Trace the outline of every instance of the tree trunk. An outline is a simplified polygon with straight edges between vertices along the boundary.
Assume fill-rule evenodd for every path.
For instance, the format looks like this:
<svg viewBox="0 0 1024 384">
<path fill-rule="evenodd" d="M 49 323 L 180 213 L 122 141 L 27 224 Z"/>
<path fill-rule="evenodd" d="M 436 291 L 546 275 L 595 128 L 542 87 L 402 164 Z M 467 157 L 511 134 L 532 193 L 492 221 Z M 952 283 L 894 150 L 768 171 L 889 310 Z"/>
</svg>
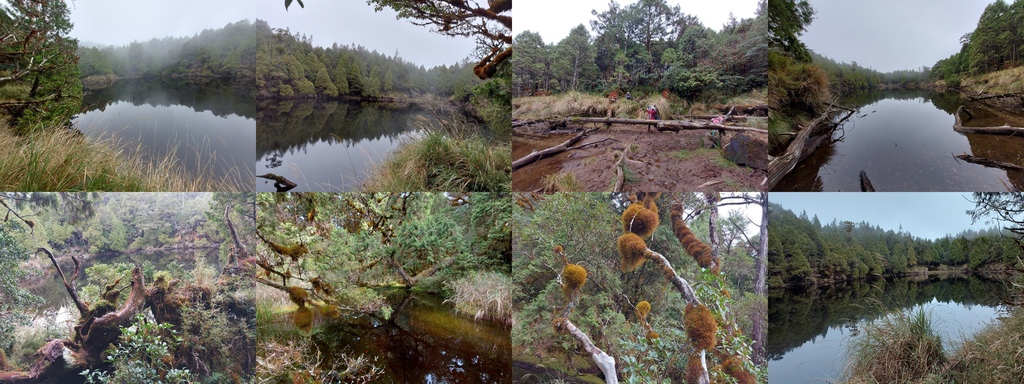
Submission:
<svg viewBox="0 0 1024 384">
<path fill-rule="evenodd" d="M 719 240 L 717 235 L 718 205 L 717 207 L 718 199 L 718 193 L 705 193 L 705 198 L 709 206 L 709 231 L 710 245 L 712 252 L 712 259 L 715 265 L 720 267 L 719 256 Z"/>
<path fill-rule="evenodd" d="M 244 259 L 248 254 L 245 248 L 241 243 L 238 236 L 233 224 L 229 216 L 230 204 L 227 204 L 225 208 L 224 216 L 231 235 L 236 247 L 238 251 L 237 254 L 241 255 Z M 237 263 L 236 252 L 231 252 L 229 258 L 228 265 L 234 265 Z"/>
<path fill-rule="evenodd" d="M 579 329 L 572 322 L 564 318 L 560 324 L 556 324 L 556 328 L 563 329 L 578 340 L 582 344 L 585 351 L 590 354 L 595 363 L 604 374 L 605 378 L 607 384 L 618 384 L 617 372 L 615 368 L 615 360 L 609 355 L 599 348 L 590 340 L 588 336 Z"/>
<path fill-rule="evenodd" d="M 768 192 L 760 192 L 760 202 L 762 213 L 762 218 L 760 226 L 758 250 L 755 262 L 755 271 L 756 275 L 754 289 L 755 296 L 766 297 L 766 270 L 768 247 Z M 757 365 L 765 363 L 765 346 L 767 326 L 767 307 L 766 302 L 762 305 L 757 305 L 753 323 L 754 361 Z"/>
<path fill-rule="evenodd" d="M 768 190 L 772 189 L 781 179 L 792 170 L 803 157 L 805 146 L 814 132 L 818 130 L 819 124 L 823 124 L 832 111 L 831 107 L 806 127 L 802 128 L 791 142 L 783 154 L 771 160 L 769 164 L 767 187 Z M 854 112 L 847 112 L 851 114 Z"/>
<path fill-rule="evenodd" d="M 1007 125 L 996 127 L 966 127 L 962 125 L 960 114 L 964 109 L 961 105 L 955 113 L 955 120 L 954 131 L 961 133 L 984 134 L 1009 135 L 1018 135 L 1024 137 L 1024 127 L 1014 127 Z"/>
<path fill-rule="evenodd" d="M 596 127 L 592 129 L 586 130 L 564 142 L 556 146 L 539 151 L 535 151 L 519 159 L 515 160 L 512 164 L 512 169 L 513 171 L 530 163 L 541 159 L 564 151 L 573 144 L 597 129 Z"/>
</svg>

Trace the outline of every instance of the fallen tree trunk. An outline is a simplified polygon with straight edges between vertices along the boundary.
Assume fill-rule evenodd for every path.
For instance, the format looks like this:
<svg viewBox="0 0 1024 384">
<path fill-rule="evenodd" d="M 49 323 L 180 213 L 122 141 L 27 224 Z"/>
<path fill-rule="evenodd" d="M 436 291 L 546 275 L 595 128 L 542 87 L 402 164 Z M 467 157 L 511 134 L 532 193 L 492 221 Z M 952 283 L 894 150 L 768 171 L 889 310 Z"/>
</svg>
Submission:
<svg viewBox="0 0 1024 384">
<path fill-rule="evenodd" d="M 861 192 L 876 192 L 866 173 L 863 169 L 859 175 L 860 182 L 861 186 Z"/>
<path fill-rule="evenodd" d="M 759 128 L 736 126 L 730 126 L 705 122 L 699 122 L 679 120 L 657 120 L 614 118 L 573 118 L 568 121 L 579 123 L 612 124 L 641 125 L 646 125 L 653 126 L 660 131 L 670 131 L 677 132 L 681 130 L 696 130 L 700 129 L 715 130 L 724 130 L 742 132 L 754 132 L 767 134 L 767 130 Z"/>
<path fill-rule="evenodd" d="M 597 128 L 591 128 L 593 129 L 586 130 L 564 142 L 556 146 L 539 151 L 534 151 L 527 155 L 519 159 L 515 160 L 512 164 L 512 170 L 514 171 L 534 161 L 563 152 L 570 146 L 592 132 L 597 130 Z"/>
<path fill-rule="evenodd" d="M 1024 136 L 1024 127 L 1014 127 L 1007 125 L 996 127 L 966 127 L 962 125 L 962 121 L 960 115 L 964 110 L 963 106 L 960 106 L 955 113 L 955 120 L 954 131 L 962 133 L 985 134 L 1010 135 L 1019 135 Z"/>
<path fill-rule="evenodd" d="M 257 177 L 272 180 L 275 182 L 274 185 L 278 192 L 286 192 L 297 187 L 297 184 L 289 180 L 282 176 L 277 175 L 272 173 L 267 173 L 267 174 L 255 176 Z"/>
<path fill-rule="evenodd" d="M 978 157 L 964 153 L 965 154 L 955 155 L 956 158 L 969 162 L 986 166 L 991 167 L 995 167 L 1005 169 L 1019 170 L 1024 169 L 1024 167 L 1011 163 L 979 157 Z"/>
<path fill-rule="evenodd" d="M 833 110 L 830 108 L 806 127 L 801 129 L 790 143 L 785 152 L 781 155 L 772 159 L 769 164 L 767 188 L 770 190 L 787 174 L 793 169 L 800 160 L 804 152 L 806 143 L 817 129 L 818 125 L 823 123 Z"/>
</svg>

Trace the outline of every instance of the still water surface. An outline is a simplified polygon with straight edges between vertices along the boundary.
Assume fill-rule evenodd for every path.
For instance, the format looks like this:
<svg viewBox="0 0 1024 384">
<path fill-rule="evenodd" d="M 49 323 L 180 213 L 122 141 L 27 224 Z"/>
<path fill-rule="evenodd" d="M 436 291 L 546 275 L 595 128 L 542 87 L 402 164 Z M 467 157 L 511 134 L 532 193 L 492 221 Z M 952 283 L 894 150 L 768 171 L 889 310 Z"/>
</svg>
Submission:
<svg viewBox="0 0 1024 384">
<path fill-rule="evenodd" d="M 76 119 L 77 128 L 89 137 L 118 137 L 132 152 L 141 145 L 144 159 L 160 161 L 170 155 L 193 175 L 209 175 L 215 180 L 224 180 L 245 190 L 253 190 L 253 165 L 256 131 L 254 91 L 242 85 L 216 82 L 202 85 L 193 85 L 156 79 L 131 79 L 118 81 L 106 88 L 88 91 L 83 100 L 83 111 Z"/>
<path fill-rule="evenodd" d="M 430 114 L 418 108 L 381 103 L 333 101 L 283 100 L 261 101 L 257 122 L 257 152 L 256 175 L 271 173 L 284 177 L 299 185 L 294 191 L 357 191 L 375 166 L 383 162 L 402 142 L 417 137 L 433 120 Z M 271 180 L 259 179 L 256 191 L 265 192 L 276 191 Z"/>
<path fill-rule="evenodd" d="M 864 170 L 877 191 L 989 191 L 1024 190 L 1024 172 L 991 168 L 956 159 L 952 155 L 965 153 L 1024 166 L 1024 138 L 996 135 L 963 134 L 953 131 L 955 109 L 965 102 L 956 95 L 919 90 L 889 90 L 857 93 L 839 103 L 860 110 L 833 135 L 834 142 L 827 142 L 780 181 L 773 191 L 860 191 L 859 174 Z M 968 126 L 1024 125 L 1024 117 L 1008 116 L 977 106 L 971 109 L 979 118 L 964 122 Z"/>
<path fill-rule="evenodd" d="M 766 351 L 769 361 L 769 383 L 818 383 L 833 382 L 838 379 L 846 363 L 845 351 L 852 337 L 857 337 L 866 323 L 882 316 L 879 303 L 906 311 L 915 311 L 921 307 L 929 314 L 934 328 L 942 338 L 945 349 L 949 352 L 953 351 L 965 337 L 969 337 L 996 319 L 1004 310 L 1000 300 L 1005 291 L 1004 283 L 976 277 L 960 277 L 882 280 L 872 282 L 858 281 L 844 286 L 805 291 L 774 289 L 769 290 L 769 331 Z"/>
</svg>

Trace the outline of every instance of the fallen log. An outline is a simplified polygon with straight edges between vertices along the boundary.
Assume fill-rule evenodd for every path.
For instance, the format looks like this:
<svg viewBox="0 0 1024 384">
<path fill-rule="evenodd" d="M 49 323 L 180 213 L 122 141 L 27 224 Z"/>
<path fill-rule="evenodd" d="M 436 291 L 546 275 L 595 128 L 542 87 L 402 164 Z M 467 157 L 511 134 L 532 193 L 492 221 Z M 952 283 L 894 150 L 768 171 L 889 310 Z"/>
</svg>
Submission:
<svg viewBox="0 0 1024 384">
<path fill-rule="evenodd" d="M 266 174 L 262 175 L 255 176 L 261 178 L 272 180 L 275 182 L 274 185 L 278 192 L 286 192 L 297 187 L 297 184 L 289 180 L 282 176 L 271 173 Z"/>
<path fill-rule="evenodd" d="M 570 146 L 592 132 L 597 130 L 597 128 L 591 128 L 593 129 L 586 130 L 575 136 L 556 146 L 539 151 L 534 151 L 527 155 L 519 159 L 515 160 L 512 164 L 512 170 L 514 171 L 534 161 L 565 151 Z"/>
<path fill-rule="evenodd" d="M 955 120 L 954 131 L 961 133 L 984 134 L 1011 135 L 1019 135 L 1024 136 L 1024 127 L 1014 127 L 1007 125 L 996 127 L 966 127 L 962 125 L 962 121 L 960 115 L 964 110 L 963 106 L 960 106 L 955 113 Z"/>
<path fill-rule="evenodd" d="M 1020 170 L 1024 169 L 1024 167 L 1011 163 L 990 159 L 975 156 L 964 153 L 959 155 L 955 155 L 956 158 L 969 162 L 986 166 L 991 167 L 995 167 L 1005 169 Z"/>
<path fill-rule="evenodd" d="M 790 143 L 786 150 L 783 154 L 772 159 L 769 164 L 767 189 L 772 189 L 784 176 L 790 172 L 803 157 L 805 150 L 805 145 L 812 136 L 833 112 L 833 109 L 829 108 L 824 113 L 798 132 L 796 136 Z M 851 115 L 854 112 L 846 112 Z"/>
<path fill-rule="evenodd" d="M 767 134 L 767 130 L 759 128 L 736 126 L 730 126 L 705 122 L 699 122 L 679 120 L 657 120 L 614 118 L 571 118 L 569 122 L 584 123 L 609 124 L 644 125 L 654 126 L 660 131 L 672 131 L 705 129 L 710 130 L 722 130 L 744 132 L 753 132 Z"/>
<path fill-rule="evenodd" d="M 866 173 L 863 169 L 859 175 L 861 187 L 861 192 L 876 192 Z"/>
</svg>

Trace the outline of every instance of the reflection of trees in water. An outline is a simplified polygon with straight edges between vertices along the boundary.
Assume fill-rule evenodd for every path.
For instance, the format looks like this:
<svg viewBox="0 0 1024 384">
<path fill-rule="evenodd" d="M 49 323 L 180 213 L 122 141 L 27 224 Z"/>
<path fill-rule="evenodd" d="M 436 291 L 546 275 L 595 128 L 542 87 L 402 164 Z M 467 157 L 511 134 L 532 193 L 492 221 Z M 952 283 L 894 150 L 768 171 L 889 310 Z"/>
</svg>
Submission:
<svg viewBox="0 0 1024 384">
<path fill-rule="evenodd" d="M 852 108 L 860 108 L 880 101 L 885 99 L 906 100 L 912 100 L 920 98 L 925 102 L 930 102 L 937 108 L 946 112 L 952 115 L 963 102 L 958 94 L 950 92 L 938 92 L 929 90 L 911 89 L 893 89 L 885 90 L 873 89 L 871 90 L 861 90 L 843 96 L 840 102 L 841 105 Z"/>
<path fill-rule="evenodd" d="M 1024 146 L 1024 138 L 1014 137 L 1009 137 L 1001 135 L 966 134 L 971 150 L 971 154 L 979 157 L 1011 163 L 1024 167 L 1024 154 L 1021 150 Z M 1007 169 L 1006 173 L 1013 190 L 1018 191 L 1024 191 L 1024 170 L 1019 170 Z"/>
<path fill-rule="evenodd" d="M 396 292 L 390 290 L 383 292 L 394 311 L 389 320 L 375 323 L 371 325 L 357 321 L 352 324 L 333 323 L 326 325 L 325 330 L 314 335 L 314 340 L 321 351 L 328 354 L 325 363 L 329 363 L 333 352 L 352 355 L 365 354 L 369 357 L 378 357 L 376 364 L 384 367 L 387 376 L 383 380 L 397 382 L 505 382 L 511 375 L 511 359 L 510 344 L 506 343 L 503 348 L 493 348 L 484 334 L 460 334 L 454 337 L 450 333 L 455 332 L 456 326 L 452 325 L 452 329 L 437 329 L 435 321 L 447 325 L 459 322 L 473 322 L 469 319 L 458 318 L 441 305 L 439 298 L 422 295 L 411 294 L 407 291 Z M 477 332 L 499 332 L 507 339 L 507 331 L 495 330 L 481 324 Z M 420 318 L 430 318 L 430 322 L 423 322 Z"/>
<path fill-rule="evenodd" d="M 393 109 L 384 104 L 370 103 L 354 103 L 334 101 L 321 102 L 301 100 L 294 100 L 261 103 L 257 118 L 257 157 L 261 159 L 265 157 L 276 158 L 287 152 L 300 151 L 308 144 L 320 141 L 336 143 L 340 143 L 347 147 L 352 147 L 365 140 L 377 140 L 384 138 L 395 140 L 405 133 L 413 129 L 418 117 L 425 116 L 424 112 L 415 108 Z"/>
<path fill-rule="evenodd" d="M 198 111 L 209 111 L 218 116 L 223 117 L 233 114 L 252 119 L 256 117 L 256 105 L 254 84 L 238 83 L 214 80 L 200 84 L 160 79 L 129 79 L 117 81 L 108 87 L 88 92 L 83 99 L 83 113 L 97 109 L 101 111 L 114 102 L 125 101 L 137 106 L 145 104 L 153 106 L 164 106 L 183 105 Z"/>
<path fill-rule="evenodd" d="M 769 331 L 766 351 L 770 360 L 777 360 L 793 349 L 814 338 L 824 336 L 830 327 L 846 325 L 856 334 L 856 324 L 863 319 L 875 319 L 884 313 L 877 303 L 889 308 L 906 308 L 930 302 L 933 298 L 941 302 L 953 302 L 966 305 L 996 306 L 1001 304 L 1001 297 L 1007 293 L 1002 283 L 990 281 L 977 277 L 965 278 L 933 278 L 922 282 L 906 278 L 894 280 L 858 281 L 839 286 L 803 291 L 791 291 L 783 289 L 773 289 L 769 291 Z"/>
</svg>

